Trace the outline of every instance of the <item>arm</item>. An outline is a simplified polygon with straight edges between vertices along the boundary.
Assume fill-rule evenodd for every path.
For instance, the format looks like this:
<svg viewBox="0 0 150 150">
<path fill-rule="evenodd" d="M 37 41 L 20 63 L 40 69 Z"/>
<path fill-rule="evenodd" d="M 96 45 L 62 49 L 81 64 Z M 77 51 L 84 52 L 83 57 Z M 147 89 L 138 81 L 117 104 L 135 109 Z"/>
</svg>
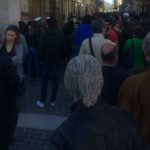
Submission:
<svg viewBox="0 0 150 150">
<path fill-rule="evenodd" d="M 13 64 L 17 66 L 18 65 L 22 64 L 23 62 L 23 48 L 22 44 L 18 44 L 20 45 L 16 45 L 15 48 L 16 56 L 12 57 Z"/>
<path fill-rule="evenodd" d="M 40 40 L 40 42 L 38 48 L 38 58 L 39 62 L 43 62 L 44 58 L 45 44 L 46 44 L 45 41 L 45 36 L 43 35 Z"/>
<path fill-rule="evenodd" d="M 23 59 L 25 60 L 27 58 L 28 52 L 28 48 L 27 43 L 23 35 L 20 35 L 22 44 L 23 46 Z"/>
</svg>

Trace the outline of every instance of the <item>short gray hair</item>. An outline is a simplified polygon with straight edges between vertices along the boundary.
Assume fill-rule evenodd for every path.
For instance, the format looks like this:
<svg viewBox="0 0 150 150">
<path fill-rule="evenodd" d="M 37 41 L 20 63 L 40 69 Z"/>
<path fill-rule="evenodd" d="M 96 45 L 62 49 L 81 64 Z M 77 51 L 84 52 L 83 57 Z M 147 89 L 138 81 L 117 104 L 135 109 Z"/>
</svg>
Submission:
<svg viewBox="0 0 150 150">
<path fill-rule="evenodd" d="M 103 85 L 103 78 L 101 70 L 102 66 L 93 56 L 87 55 L 82 55 L 75 57 L 72 59 L 70 61 L 67 66 L 64 79 L 65 85 L 68 91 L 76 100 L 80 100 L 82 99 L 83 104 L 87 107 L 89 107 L 93 105 L 97 102 L 98 98 L 98 97 L 101 93 L 101 92 Z"/>
<path fill-rule="evenodd" d="M 149 57 L 150 55 L 150 32 L 149 32 L 144 39 L 143 43 L 143 47 L 144 47 Z"/>
<path fill-rule="evenodd" d="M 104 27 L 105 29 L 105 24 L 103 20 L 101 19 L 96 19 L 98 20 L 94 20 L 92 23 L 92 26 L 94 33 L 102 33 L 103 29 Z"/>
</svg>

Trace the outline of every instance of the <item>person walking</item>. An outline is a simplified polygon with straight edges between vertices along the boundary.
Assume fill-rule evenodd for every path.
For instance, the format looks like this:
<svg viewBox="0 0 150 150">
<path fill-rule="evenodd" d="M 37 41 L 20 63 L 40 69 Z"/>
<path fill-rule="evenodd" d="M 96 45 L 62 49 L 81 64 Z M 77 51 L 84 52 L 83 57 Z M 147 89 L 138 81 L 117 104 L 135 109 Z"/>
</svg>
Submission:
<svg viewBox="0 0 150 150">
<path fill-rule="evenodd" d="M 50 106 L 55 106 L 56 99 L 59 83 L 59 73 L 61 62 L 65 60 L 66 54 L 66 42 L 64 37 L 62 33 L 60 33 L 56 26 L 56 21 L 55 19 L 51 17 L 51 18 L 47 20 L 47 23 L 48 27 L 43 35 L 42 35 L 38 50 L 39 61 L 42 63 L 43 63 L 42 78 L 41 87 L 41 93 L 40 100 L 36 102 L 37 106 L 41 107 L 41 108 L 45 106 L 44 102 L 45 103 L 47 95 L 47 89 L 49 77 L 51 76 L 52 85 L 52 89 L 50 101 Z"/>
<path fill-rule="evenodd" d="M 20 82 L 16 69 L 12 62 L 11 58 L 7 55 L 3 53 L 0 50 L 0 149 L 3 150 L 8 150 L 9 148 L 10 129 L 11 128 L 12 120 L 11 118 L 13 117 L 14 111 L 16 108 L 16 104 L 14 99 L 17 94 L 17 92 Z"/>
</svg>

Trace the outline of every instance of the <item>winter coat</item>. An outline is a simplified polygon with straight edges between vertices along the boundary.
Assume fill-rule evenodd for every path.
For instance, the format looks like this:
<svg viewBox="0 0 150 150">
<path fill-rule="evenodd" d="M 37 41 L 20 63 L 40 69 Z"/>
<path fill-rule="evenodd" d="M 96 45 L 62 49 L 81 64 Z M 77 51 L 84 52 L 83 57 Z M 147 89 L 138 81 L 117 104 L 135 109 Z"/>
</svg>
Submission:
<svg viewBox="0 0 150 150">
<path fill-rule="evenodd" d="M 81 47 L 82 43 L 85 39 L 90 38 L 93 34 L 93 30 L 90 24 L 81 24 L 78 28 L 76 33 L 74 37 L 74 44 L 79 44 L 79 49 Z"/>
<path fill-rule="evenodd" d="M 56 130 L 51 138 L 50 145 L 50 150 L 140 150 L 144 150 L 148 149 L 145 143 L 138 130 L 135 122 L 131 116 L 127 113 L 123 111 L 121 111 L 114 107 L 109 106 L 100 101 L 99 101 L 93 106 L 88 108 L 84 106 L 80 99 L 73 107 L 73 114 Z"/>
<path fill-rule="evenodd" d="M 40 41 L 38 49 L 38 53 L 39 61 L 42 62 L 46 62 L 54 64 L 58 64 L 63 60 L 65 59 L 66 55 L 66 42 L 64 37 L 62 33 L 59 32 L 57 28 L 53 27 L 51 27 L 46 30 L 46 31 L 42 36 Z"/>
</svg>

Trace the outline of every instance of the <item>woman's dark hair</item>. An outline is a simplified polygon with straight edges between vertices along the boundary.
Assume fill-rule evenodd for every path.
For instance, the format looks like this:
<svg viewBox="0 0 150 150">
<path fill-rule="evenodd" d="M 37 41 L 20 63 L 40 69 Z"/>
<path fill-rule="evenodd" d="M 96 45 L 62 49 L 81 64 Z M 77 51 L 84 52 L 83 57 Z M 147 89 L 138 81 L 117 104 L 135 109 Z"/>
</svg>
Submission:
<svg viewBox="0 0 150 150">
<path fill-rule="evenodd" d="M 8 31 L 14 31 L 16 35 L 17 36 L 15 40 L 15 44 L 20 44 L 21 42 L 19 28 L 15 25 L 9 25 L 5 32 L 5 34 L 5 36 Z M 5 44 L 7 42 L 6 37 L 6 35 L 5 38 Z"/>
<path fill-rule="evenodd" d="M 134 27 L 133 28 L 133 34 L 134 34 L 136 38 L 143 39 L 144 37 L 144 28 L 142 26 L 138 25 Z"/>
<path fill-rule="evenodd" d="M 91 24 L 92 20 L 91 16 L 89 15 L 87 15 L 83 17 L 82 22 L 84 24 Z"/>
</svg>

